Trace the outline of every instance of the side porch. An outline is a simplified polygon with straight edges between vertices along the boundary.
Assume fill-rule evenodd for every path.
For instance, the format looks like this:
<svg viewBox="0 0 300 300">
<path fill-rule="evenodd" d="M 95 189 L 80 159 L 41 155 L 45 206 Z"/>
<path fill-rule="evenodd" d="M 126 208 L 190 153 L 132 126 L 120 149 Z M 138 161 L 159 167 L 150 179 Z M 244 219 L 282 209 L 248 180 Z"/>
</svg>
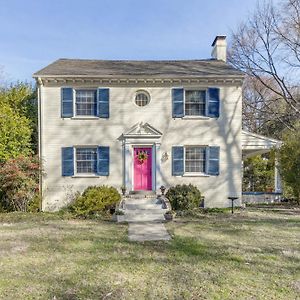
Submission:
<svg viewBox="0 0 300 300">
<path fill-rule="evenodd" d="M 245 159 L 258 155 L 264 154 L 269 152 L 273 149 L 277 149 L 281 147 L 282 141 L 278 140 L 261 135 L 242 130 L 242 170 L 243 168 L 243 163 Z M 280 175 L 279 170 L 279 166 L 277 158 L 275 156 L 274 173 L 274 191 L 263 191 L 247 192 L 243 191 L 243 202 L 251 203 L 252 202 L 272 202 L 279 201 L 280 197 L 282 193 L 282 184 Z"/>
</svg>

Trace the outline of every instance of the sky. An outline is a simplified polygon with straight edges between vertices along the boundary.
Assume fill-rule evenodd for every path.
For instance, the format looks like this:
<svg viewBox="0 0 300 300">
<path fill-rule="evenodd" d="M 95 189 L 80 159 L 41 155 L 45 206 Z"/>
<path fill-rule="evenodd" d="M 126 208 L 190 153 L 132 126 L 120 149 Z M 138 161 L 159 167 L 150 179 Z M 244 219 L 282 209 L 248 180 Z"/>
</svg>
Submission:
<svg viewBox="0 0 300 300">
<path fill-rule="evenodd" d="M 256 0 L 80 0 L 53 0 L 49 1 L 35 0 L 0 0 L 0 71 L 7 81 L 23 81 L 32 82 L 32 74 L 52 62 L 59 58 L 114 59 L 133 59 L 137 60 L 166 59 L 194 59 L 209 58 L 211 53 L 211 43 L 216 35 L 228 35 L 243 21 L 256 6 Z"/>
</svg>

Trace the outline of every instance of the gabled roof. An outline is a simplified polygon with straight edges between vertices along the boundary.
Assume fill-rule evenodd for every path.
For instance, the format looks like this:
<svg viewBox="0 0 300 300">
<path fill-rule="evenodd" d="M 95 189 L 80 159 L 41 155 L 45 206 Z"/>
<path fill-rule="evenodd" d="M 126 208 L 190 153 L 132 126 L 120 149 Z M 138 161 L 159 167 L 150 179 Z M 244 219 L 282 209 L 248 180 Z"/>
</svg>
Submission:
<svg viewBox="0 0 300 300">
<path fill-rule="evenodd" d="M 282 143 L 282 141 L 264 136 L 259 134 L 254 133 L 244 130 L 242 130 L 242 142 L 244 146 L 268 146 L 272 147 L 280 146 Z"/>
<path fill-rule="evenodd" d="M 245 158 L 269 152 L 270 150 L 274 148 L 278 148 L 282 145 L 282 141 L 271 138 L 261 135 L 242 130 L 242 147 L 243 157 Z"/>
<path fill-rule="evenodd" d="M 181 78 L 204 77 L 243 77 L 245 74 L 222 61 L 214 59 L 198 60 L 147 60 L 143 61 L 127 60 L 95 60 L 73 59 L 60 59 L 33 74 L 33 77 L 90 77 L 113 78 L 143 77 L 152 78 Z"/>
<path fill-rule="evenodd" d="M 137 123 L 128 130 L 128 131 L 123 134 L 123 137 L 128 138 L 134 138 L 138 137 L 147 138 L 158 138 L 162 136 L 162 133 L 158 130 L 156 129 L 148 123 L 138 122 L 140 123 Z"/>
</svg>

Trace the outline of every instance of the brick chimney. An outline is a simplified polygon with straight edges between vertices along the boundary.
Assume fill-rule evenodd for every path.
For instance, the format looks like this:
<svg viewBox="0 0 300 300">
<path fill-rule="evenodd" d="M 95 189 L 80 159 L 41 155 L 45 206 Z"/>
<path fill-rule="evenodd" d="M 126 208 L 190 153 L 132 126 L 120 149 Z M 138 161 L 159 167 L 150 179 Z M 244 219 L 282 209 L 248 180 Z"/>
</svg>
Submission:
<svg viewBox="0 0 300 300">
<path fill-rule="evenodd" d="M 222 61 L 226 62 L 227 56 L 227 47 L 226 36 L 224 35 L 218 35 L 220 36 L 216 36 L 212 44 L 213 49 L 212 52 L 212 58 L 219 60 L 224 60 Z"/>
</svg>

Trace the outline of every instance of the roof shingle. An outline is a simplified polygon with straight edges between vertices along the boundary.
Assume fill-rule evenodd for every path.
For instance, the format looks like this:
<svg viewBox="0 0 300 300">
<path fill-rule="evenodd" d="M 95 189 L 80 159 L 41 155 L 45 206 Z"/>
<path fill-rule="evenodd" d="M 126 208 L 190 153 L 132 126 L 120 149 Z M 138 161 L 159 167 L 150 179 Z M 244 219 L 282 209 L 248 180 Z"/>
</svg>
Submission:
<svg viewBox="0 0 300 300">
<path fill-rule="evenodd" d="M 243 73 L 222 61 L 213 59 L 201 60 L 155 60 L 144 61 L 122 60 L 94 60 L 72 59 L 60 59 L 33 74 L 33 77 L 73 77 L 91 77 L 114 78 L 136 77 L 159 78 L 178 78 L 205 77 L 209 76 L 214 77 L 242 77 Z"/>
</svg>

